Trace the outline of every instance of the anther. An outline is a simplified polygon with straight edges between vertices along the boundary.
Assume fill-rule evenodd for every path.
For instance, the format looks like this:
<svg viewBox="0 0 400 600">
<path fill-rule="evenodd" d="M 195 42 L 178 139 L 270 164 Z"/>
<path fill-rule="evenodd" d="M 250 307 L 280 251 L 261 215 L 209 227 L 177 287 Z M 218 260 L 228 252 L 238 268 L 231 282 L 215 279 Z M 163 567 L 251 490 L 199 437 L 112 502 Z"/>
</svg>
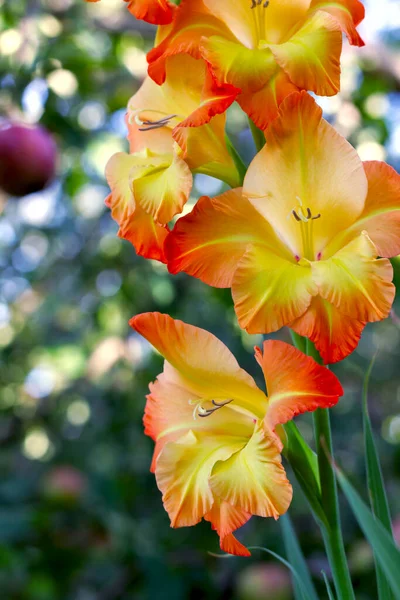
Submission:
<svg viewBox="0 0 400 600">
<path fill-rule="evenodd" d="M 212 414 L 223 407 L 233 402 L 233 399 L 231 399 L 220 403 L 214 400 L 211 401 L 214 406 L 214 408 L 206 409 L 201 406 L 200 405 L 197 411 L 198 415 L 198 416 L 202 418 L 210 416 Z"/>
<path fill-rule="evenodd" d="M 298 215 L 294 209 L 292 211 L 293 216 L 295 217 L 296 221 L 300 222 L 301 220 L 301 219 Z"/>
<path fill-rule="evenodd" d="M 321 218 L 321 213 L 319 213 L 315 216 L 311 217 L 311 220 L 315 220 Z"/>
<path fill-rule="evenodd" d="M 139 131 L 148 131 L 156 129 L 161 128 L 168 125 L 170 120 L 178 116 L 176 114 L 172 114 L 161 119 L 155 121 L 147 120 L 141 120 L 137 115 L 135 119 L 136 123 L 143 127 L 139 127 Z"/>
<path fill-rule="evenodd" d="M 251 10 L 262 4 L 263 8 L 267 8 L 270 0 L 265 0 L 263 4 L 263 0 L 252 0 Z"/>
</svg>

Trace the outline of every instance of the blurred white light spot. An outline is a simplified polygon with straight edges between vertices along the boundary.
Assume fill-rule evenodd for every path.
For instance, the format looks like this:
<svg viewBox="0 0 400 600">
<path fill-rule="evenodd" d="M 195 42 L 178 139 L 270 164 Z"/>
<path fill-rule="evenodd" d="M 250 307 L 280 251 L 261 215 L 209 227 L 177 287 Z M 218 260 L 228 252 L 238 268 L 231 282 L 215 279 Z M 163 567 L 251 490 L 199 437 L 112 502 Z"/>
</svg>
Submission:
<svg viewBox="0 0 400 600">
<path fill-rule="evenodd" d="M 62 30 L 62 25 L 60 21 L 52 15 L 47 14 L 42 16 L 39 20 L 38 25 L 40 30 L 42 34 L 49 38 L 58 36 Z"/>
<path fill-rule="evenodd" d="M 74 425 L 79 426 L 83 425 L 90 419 L 91 412 L 89 404 L 85 401 L 80 400 L 76 400 L 69 405 L 67 411 L 67 418 L 70 423 Z"/>
<path fill-rule="evenodd" d="M 85 158 L 96 171 L 99 175 L 104 176 L 105 167 L 108 161 L 113 154 L 120 152 L 125 152 L 127 149 L 126 144 L 118 137 L 110 135 L 103 135 L 87 147 L 85 154 Z"/>
<path fill-rule="evenodd" d="M 35 269 L 40 263 L 47 253 L 48 249 L 48 240 L 44 235 L 37 233 L 39 234 L 28 234 L 23 239 L 20 246 L 13 255 L 13 265 L 19 270 L 25 272 L 29 272 Z"/>
<path fill-rule="evenodd" d="M 33 368 L 25 379 L 24 388 L 27 393 L 34 398 L 39 399 L 47 396 L 54 390 L 56 382 L 55 372 L 48 367 L 42 366 Z"/>
<path fill-rule="evenodd" d="M 147 73 L 148 65 L 146 57 L 146 53 L 142 50 L 136 47 L 132 46 L 133 47 L 126 48 L 123 53 L 122 60 L 127 69 L 131 72 L 131 74 L 139 78 L 144 78 Z"/>
<path fill-rule="evenodd" d="M 42 428 L 37 428 L 30 431 L 26 436 L 23 443 L 23 452 L 25 456 L 29 459 L 34 460 L 39 460 L 43 459 L 50 450 L 52 446 L 47 434 Z"/>
<path fill-rule="evenodd" d="M 0 303 L 0 326 L 3 326 L 8 324 L 10 320 L 11 317 L 10 312 L 8 305 L 4 303 Z"/>
<path fill-rule="evenodd" d="M 366 141 L 358 145 L 356 149 L 362 161 L 368 161 L 373 160 L 384 161 L 386 158 L 386 151 L 384 147 L 380 144 L 376 142 L 372 141 Z"/>
<path fill-rule="evenodd" d="M 119 273 L 113 270 L 106 270 L 101 272 L 98 276 L 96 280 L 96 286 L 101 295 L 108 297 L 115 295 L 119 290 L 122 283 L 122 279 Z"/>
<path fill-rule="evenodd" d="M 115 336 L 112 336 L 102 340 L 94 350 L 88 362 L 88 374 L 91 379 L 95 379 L 102 376 L 108 372 L 116 362 L 125 356 L 125 344 L 121 339 Z"/>
<path fill-rule="evenodd" d="M 37 122 L 43 114 L 46 101 L 48 97 L 48 87 L 46 81 L 43 79 L 37 78 L 30 82 L 26 87 L 23 92 L 21 101 L 25 116 L 31 123 Z"/>
<path fill-rule="evenodd" d="M 127 348 L 128 356 L 132 363 L 136 366 L 138 366 L 146 362 L 148 358 L 152 352 L 152 346 L 144 339 L 140 336 L 135 333 L 130 335 L 127 341 Z"/>
<path fill-rule="evenodd" d="M 47 190 L 33 194 L 27 196 L 21 200 L 18 206 L 18 210 L 21 220 L 28 224 L 40 227 L 50 223 L 54 215 L 56 201 L 54 188 L 48 188 Z"/>
<path fill-rule="evenodd" d="M 22 36 L 20 32 L 15 29 L 9 29 L 0 35 L 0 54 L 6 55 L 11 55 L 18 51 L 22 43 Z"/>
<path fill-rule="evenodd" d="M 11 246 L 15 242 L 16 238 L 15 232 L 11 224 L 4 219 L 0 219 L 0 247 L 4 247 Z"/>
<path fill-rule="evenodd" d="M 218 194 L 221 190 L 223 184 L 220 180 L 203 174 L 197 174 L 195 177 L 195 185 L 197 189 L 200 194 L 205 195 L 212 196 Z"/>
<path fill-rule="evenodd" d="M 344 102 L 341 107 L 338 113 L 337 118 L 336 125 L 340 132 L 346 137 L 352 134 L 357 128 L 361 122 L 361 116 L 359 111 L 354 105 L 349 102 Z"/>
<path fill-rule="evenodd" d="M 400 443 L 400 415 L 395 415 L 390 417 L 384 422 L 383 427 L 383 436 L 389 443 L 396 444 Z"/>
<path fill-rule="evenodd" d="M 342 102 L 342 100 L 339 95 L 331 97 L 326 97 L 314 96 L 318 104 L 322 109 L 325 115 L 330 116 L 337 114 L 340 109 Z"/>
<path fill-rule="evenodd" d="M 78 82 L 76 77 L 71 71 L 64 69 L 56 69 L 50 73 L 47 77 L 48 85 L 53 92 L 59 96 L 63 98 L 67 98 L 73 96 L 76 92 L 78 88 Z"/>
<path fill-rule="evenodd" d="M 83 106 L 79 112 L 78 119 L 79 124 L 83 129 L 90 130 L 94 130 L 98 129 L 103 126 L 105 122 L 106 114 L 104 106 L 99 102 L 94 101 L 90 101 Z"/>
<path fill-rule="evenodd" d="M 389 152 L 395 156 L 400 156 L 400 125 L 399 125 L 395 127 L 394 128 L 391 133 L 389 142 L 388 147 Z"/>
<path fill-rule="evenodd" d="M 77 211 L 85 218 L 98 218 L 105 209 L 104 201 L 108 193 L 108 189 L 104 186 L 87 184 L 81 188 L 74 198 Z"/>
<path fill-rule="evenodd" d="M 29 288 L 29 284 L 25 278 L 21 277 L 8 277 L 0 280 L 0 293 L 6 301 L 11 302 L 15 301 L 25 290 Z"/>
<path fill-rule="evenodd" d="M 389 99 L 386 94 L 380 93 L 376 93 L 369 96 L 366 100 L 364 104 L 365 109 L 368 114 L 372 117 L 376 119 L 382 118 L 386 116 L 388 112 L 390 105 Z"/>
</svg>

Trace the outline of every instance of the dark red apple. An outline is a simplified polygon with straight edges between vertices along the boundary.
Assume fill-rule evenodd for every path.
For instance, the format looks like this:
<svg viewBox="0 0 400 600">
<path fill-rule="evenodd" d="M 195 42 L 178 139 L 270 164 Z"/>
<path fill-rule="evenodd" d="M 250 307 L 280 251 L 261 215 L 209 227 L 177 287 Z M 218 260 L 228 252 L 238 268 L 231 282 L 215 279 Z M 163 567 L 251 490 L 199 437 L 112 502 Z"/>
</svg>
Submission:
<svg viewBox="0 0 400 600">
<path fill-rule="evenodd" d="M 56 164 L 57 152 L 55 141 L 47 130 L 40 126 L 31 126 L 7 122 L 0 124 L 0 186 L 5 192 L 14 196 L 22 196 L 42 190 L 54 176 Z"/>
</svg>

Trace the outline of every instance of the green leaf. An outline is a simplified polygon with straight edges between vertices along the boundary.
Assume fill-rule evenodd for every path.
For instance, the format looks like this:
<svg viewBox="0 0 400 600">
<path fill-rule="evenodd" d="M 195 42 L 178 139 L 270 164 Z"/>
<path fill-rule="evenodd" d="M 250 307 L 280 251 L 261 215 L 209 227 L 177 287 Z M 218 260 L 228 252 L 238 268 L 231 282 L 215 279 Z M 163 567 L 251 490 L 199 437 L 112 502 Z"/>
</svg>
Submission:
<svg viewBox="0 0 400 600">
<path fill-rule="evenodd" d="M 293 344 L 296 348 L 305 354 L 306 352 L 307 347 L 307 343 L 306 338 L 298 334 L 292 330 L 290 330 L 290 332 Z"/>
<path fill-rule="evenodd" d="M 328 579 L 325 572 L 321 570 L 324 580 L 327 590 L 329 600 L 335 600 L 335 597 L 332 590 Z"/>
<path fill-rule="evenodd" d="M 391 536 L 379 520 L 377 520 L 364 502 L 342 472 L 336 467 L 337 476 L 341 487 L 364 534 L 374 550 L 376 558 L 385 574 L 390 585 L 396 600 L 400 600 L 400 552 L 395 545 Z"/>
<path fill-rule="evenodd" d="M 309 594 L 308 596 L 309 591 L 304 583 L 300 574 L 291 564 L 282 557 L 276 553 L 266 548 L 256 546 L 252 547 L 249 547 L 249 550 L 259 550 L 267 553 L 271 555 L 278 560 L 288 568 L 291 572 L 293 576 L 296 581 L 300 594 L 301 594 L 299 600 L 311 600 Z"/>
<path fill-rule="evenodd" d="M 364 378 L 363 387 L 363 417 L 364 443 L 366 459 L 368 489 L 371 508 L 374 515 L 382 524 L 392 537 L 391 521 L 388 503 L 379 458 L 376 447 L 368 410 L 368 386 L 370 377 L 376 357 L 374 357 L 371 362 Z M 389 584 L 383 570 L 379 564 L 378 558 L 375 554 L 376 571 L 378 594 L 379 600 L 391 600 L 392 596 Z"/>
<path fill-rule="evenodd" d="M 318 600 L 318 596 L 315 590 L 309 571 L 307 564 L 305 560 L 289 515 L 287 513 L 279 519 L 282 529 L 286 554 L 289 562 L 295 569 L 301 578 L 302 581 L 307 592 L 307 598 L 310 600 Z M 296 600 L 301 600 L 302 596 L 302 592 L 296 580 L 293 576 L 293 581 L 294 595 Z"/>
<path fill-rule="evenodd" d="M 293 421 L 290 421 L 283 426 L 286 434 L 283 453 L 285 457 L 289 462 L 300 485 L 311 507 L 318 522 L 327 527 L 328 525 L 324 511 L 321 502 L 321 492 L 320 488 L 317 456 L 310 448 L 307 444 Z"/>
</svg>

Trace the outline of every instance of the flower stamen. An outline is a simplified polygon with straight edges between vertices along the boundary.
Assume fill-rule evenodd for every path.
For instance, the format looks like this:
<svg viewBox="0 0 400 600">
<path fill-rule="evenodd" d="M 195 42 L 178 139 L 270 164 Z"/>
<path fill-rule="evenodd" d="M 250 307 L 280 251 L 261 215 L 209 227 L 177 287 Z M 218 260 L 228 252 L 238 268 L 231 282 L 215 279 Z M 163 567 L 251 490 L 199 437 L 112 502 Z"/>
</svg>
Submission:
<svg viewBox="0 0 400 600">
<path fill-rule="evenodd" d="M 310 260 L 314 260 L 313 228 L 313 221 L 321 218 L 321 213 L 314 215 L 309 207 L 305 208 L 300 197 L 296 196 L 296 200 L 298 201 L 298 207 L 292 210 L 288 217 L 292 214 L 296 221 L 300 223 L 304 257 Z"/>
<path fill-rule="evenodd" d="M 204 418 L 209 416 L 218 410 L 231 403 L 234 399 L 229 399 L 221 402 L 217 402 L 217 401 L 213 399 L 211 400 L 212 408 L 206 408 L 202 405 L 203 400 L 197 401 L 189 400 L 189 404 L 195 404 L 193 412 L 193 417 L 195 421 L 198 416 Z"/>
</svg>

